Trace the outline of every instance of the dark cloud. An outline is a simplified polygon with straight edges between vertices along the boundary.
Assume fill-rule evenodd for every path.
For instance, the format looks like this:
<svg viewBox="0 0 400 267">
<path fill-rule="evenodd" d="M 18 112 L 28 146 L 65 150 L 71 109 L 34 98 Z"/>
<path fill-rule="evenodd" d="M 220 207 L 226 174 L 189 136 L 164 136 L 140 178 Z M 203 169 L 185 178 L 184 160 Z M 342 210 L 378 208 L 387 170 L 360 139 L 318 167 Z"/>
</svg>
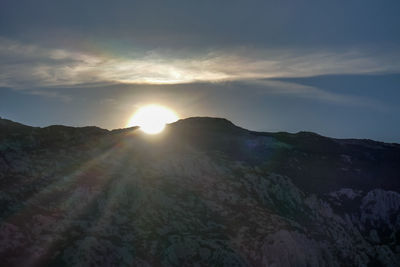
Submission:
<svg viewBox="0 0 400 267">
<path fill-rule="evenodd" d="M 90 1 L 42 1 L 21 1 L 3 0 L 0 7 L 0 32 L 3 36 L 33 39 L 38 36 L 48 41 L 68 42 L 69 37 L 81 41 L 88 39 L 102 40 L 119 39 L 138 46 L 183 48 L 192 47 L 205 47 L 241 45 L 268 46 L 309 46 L 357 45 L 399 43 L 400 39 L 398 11 L 400 7 L 400 2 L 395 0 L 381 1 L 360 0 L 342 1 L 178 1 L 109 1 L 102 0 Z"/>
</svg>

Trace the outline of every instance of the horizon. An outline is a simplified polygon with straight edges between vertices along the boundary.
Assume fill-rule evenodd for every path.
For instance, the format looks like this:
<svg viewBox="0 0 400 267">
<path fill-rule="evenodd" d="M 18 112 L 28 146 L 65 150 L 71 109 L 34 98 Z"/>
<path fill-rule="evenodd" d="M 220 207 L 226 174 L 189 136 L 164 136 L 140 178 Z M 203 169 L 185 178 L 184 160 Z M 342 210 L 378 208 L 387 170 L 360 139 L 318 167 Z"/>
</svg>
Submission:
<svg viewBox="0 0 400 267">
<path fill-rule="evenodd" d="M 236 127 L 243 129 L 250 132 L 257 133 L 279 134 L 282 133 L 295 135 L 303 133 L 308 133 L 315 134 L 322 137 L 331 139 L 344 140 L 352 140 L 371 141 L 379 143 L 383 143 L 396 145 L 400 145 L 400 142 L 388 142 L 377 140 L 366 138 L 351 138 L 353 137 L 345 138 L 338 138 L 333 136 L 329 136 L 323 135 L 317 132 L 305 131 L 292 132 L 282 131 L 258 131 L 245 128 L 225 118 L 220 117 L 200 116 L 194 116 L 192 117 L 180 118 L 176 121 L 166 124 L 166 127 L 173 124 L 190 119 L 215 119 L 224 120 L 232 124 Z M 137 126 L 133 126 L 118 128 L 113 128 L 111 129 L 107 128 L 103 128 L 96 125 L 89 125 L 79 126 L 59 124 L 54 124 L 42 126 L 35 126 L 8 119 L 0 116 L 0 120 L 5 120 L 10 121 L 14 123 L 22 124 L 22 125 L 34 128 L 41 128 L 41 129 L 53 126 L 60 126 L 74 128 L 80 129 L 79 128 L 93 127 L 98 128 L 102 130 L 106 130 L 110 132 L 114 131 L 123 130 L 128 130 L 134 128 L 134 130 L 140 130 L 140 126 L 136 125 Z"/>
</svg>

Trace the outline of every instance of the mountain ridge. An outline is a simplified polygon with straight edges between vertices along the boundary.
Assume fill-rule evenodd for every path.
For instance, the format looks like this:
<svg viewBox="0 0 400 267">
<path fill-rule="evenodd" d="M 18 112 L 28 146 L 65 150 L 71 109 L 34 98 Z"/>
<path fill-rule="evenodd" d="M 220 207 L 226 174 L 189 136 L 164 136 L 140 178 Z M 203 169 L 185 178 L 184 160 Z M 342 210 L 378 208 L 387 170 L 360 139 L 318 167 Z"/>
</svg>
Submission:
<svg viewBox="0 0 400 267">
<path fill-rule="evenodd" d="M 394 142 L 389 142 L 379 141 L 367 138 L 340 138 L 325 136 L 314 132 L 302 130 L 295 133 L 285 132 L 286 131 L 270 132 L 249 130 L 236 125 L 230 121 L 224 118 L 218 117 L 211 117 L 203 116 L 201 117 L 191 117 L 185 118 L 166 125 L 168 126 L 173 126 L 177 124 L 182 124 L 190 121 L 195 122 L 203 121 L 203 127 L 205 121 L 212 122 L 219 121 L 225 123 L 231 127 L 233 126 L 238 129 L 244 130 L 253 134 L 264 135 L 273 135 L 277 136 L 281 135 L 286 136 L 314 136 L 348 142 L 354 141 L 375 143 L 398 146 L 400 147 L 400 143 Z M 126 131 L 140 129 L 137 126 L 125 128 L 107 129 L 96 126 L 77 126 L 55 125 L 50 125 L 41 127 L 35 126 L 31 126 L 20 123 L 7 119 L 0 117 L 0 127 L 3 127 L 11 125 L 17 125 L 25 128 L 27 127 L 35 129 L 44 129 L 48 128 L 61 127 L 77 129 L 83 129 L 87 128 L 96 129 L 113 133 L 122 132 Z"/>
<path fill-rule="evenodd" d="M 267 163 L 268 167 L 278 172 L 291 177 L 303 190 L 314 192 L 328 190 L 318 181 L 320 174 L 320 168 L 324 168 L 324 179 L 330 183 L 336 183 L 340 180 L 340 186 L 350 186 L 354 181 L 360 189 L 369 189 L 376 188 L 378 178 L 384 180 L 382 187 L 386 189 L 394 189 L 400 192 L 400 181 L 397 176 L 398 164 L 400 167 L 400 145 L 396 144 L 360 139 L 343 139 L 331 138 L 308 132 L 300 132 L 295 134 L 278 132 L 279 133 L 255 132 L 242 128 L 223 118 L 195 117 L 181 120 L 168 125 L 162 134 L 158 136 L 149 136 L 138 131 L 138 127 L 110 130 L 103 129 L 95 126 L 75 127 L 56 125 L 44 127 L 32 127 L 2 119 L 0 136 L 7 137 L 8 129 L 3 125 L 11 125 L 12 135 L 8 135 L 13 140 L 20 140 L 19 145 L 25 145 L 35 149 L 35 143 L 31 139 L 38 136 L 36 145 L 48 145 L 67 146 L 73 144 L 82 144 L 86 142 L 104 138 L 111 140 L 116 135 L 125 138 L 138 138 L 146 143 L 152 140 L 161 142 L 183 142 L 203 151 L 215 150 L 224 153 L 233 160 L 245 161 L 250 164 L 254 165 Z M 313 184 L 309 180 L 302 182 L 303 176 L 313 177 Z M 347 165 L 351 165 L 352 170 L 346 172 Z M 17 133 L 26 133 L 21 136 L 13 136 Z M 348 160 L 348 154 L 356 160 Z M 362 172 L 363 169 L 368 169 L 366 173 Z M 282 162 L 290 162 L 291 166 Z"/>
</svg>

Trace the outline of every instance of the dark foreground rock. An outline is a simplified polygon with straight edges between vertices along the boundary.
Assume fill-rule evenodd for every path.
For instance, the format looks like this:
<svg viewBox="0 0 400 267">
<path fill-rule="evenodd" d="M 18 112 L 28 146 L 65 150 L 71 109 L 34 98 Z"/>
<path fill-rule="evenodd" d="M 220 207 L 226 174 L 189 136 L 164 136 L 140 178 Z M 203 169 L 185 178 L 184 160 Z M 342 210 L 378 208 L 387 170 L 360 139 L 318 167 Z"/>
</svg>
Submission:
<svg viewBox="0 0 400 267">
<path fill-rule="evenodd" d="M 225 119 L 205 118 L 191 118 L 169 125 L 162 135 L 147 136 L 135 128 L 109 131 L 94 127 L 75 128 L 62 126 L 36 128 L 0 119 L 0 261 L 3 266 L 400 266 L 400 146 L 366 140 L 339 140 L 304 132 L 295 134 L 253 132 L 237 127 Z"/>
</svg>

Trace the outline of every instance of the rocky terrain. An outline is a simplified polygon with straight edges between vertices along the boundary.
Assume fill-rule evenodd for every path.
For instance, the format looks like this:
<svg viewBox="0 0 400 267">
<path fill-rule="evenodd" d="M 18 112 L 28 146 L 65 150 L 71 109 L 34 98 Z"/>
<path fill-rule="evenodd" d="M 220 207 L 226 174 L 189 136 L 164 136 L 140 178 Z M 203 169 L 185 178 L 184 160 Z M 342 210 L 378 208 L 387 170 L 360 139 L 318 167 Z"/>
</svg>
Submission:
<svg viewBox="0 0 400 267">
<path fill-rule="evenodd" d="M 41 128 L 27 126 L 0 118 L 0 261 L 2 266 L 400 266 L 400 145 L 377 142 L 369 140 L 335 139 L 305 132 L 295 134 L 253 132 L 237 127 L 227 120 L 212 118 L 189 118 L 169 125 L 161 135 L 149 136 L 134 128 L 109 131 L 95 127 L 76 128 L 63 126 L 53 126 Z"/>
</svg>

